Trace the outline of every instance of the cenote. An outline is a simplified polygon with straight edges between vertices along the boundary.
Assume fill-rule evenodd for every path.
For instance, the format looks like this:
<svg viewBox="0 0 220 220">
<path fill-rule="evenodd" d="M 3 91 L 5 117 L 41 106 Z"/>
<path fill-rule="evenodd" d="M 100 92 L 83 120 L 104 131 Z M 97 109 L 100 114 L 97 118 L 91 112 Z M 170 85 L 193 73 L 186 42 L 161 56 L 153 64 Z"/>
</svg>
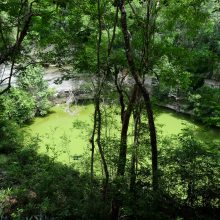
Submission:
<svg viewBox="0 0 220 220">
<path fill-rule="evenodd" d="M 27 126 L 27 130 L 34 136 L 40 138 L 40 147 L 39 152 L 47 154 L 59 161 L 68 164 L 74 161 L 86 152 L 89 152 L 90 146 L 89 140 L 91 135 L 93 111 L 93 105 L 91 104 L 72 106 L 71 114 L 66 112 L 66 105 L 57 105 L 52 108 L 50 114 L 44 117 L 36 117 L 33 123 Z M 159 137 L 160 135 L 169 137 L 172 135 L 179 135 L 183 129 L 189 128 L 193 129 L 193 133 L 196 138 L 209 143 L 213 142 L 220 143 L 219 129 L 207 128 L 205 126 L 195 122 L 189 117 L 175 112 L 169 109 L 159 108 L 155 112 L 157 132 Z M 117 121 L 113 123 L 119 124 Z"/>
</svg>

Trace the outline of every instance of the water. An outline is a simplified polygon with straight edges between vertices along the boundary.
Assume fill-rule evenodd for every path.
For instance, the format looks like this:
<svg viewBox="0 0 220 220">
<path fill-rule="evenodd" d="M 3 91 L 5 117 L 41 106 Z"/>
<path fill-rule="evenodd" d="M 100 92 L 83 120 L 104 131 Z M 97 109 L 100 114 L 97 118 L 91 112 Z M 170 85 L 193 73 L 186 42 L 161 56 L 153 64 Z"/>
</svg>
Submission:
<svg viewBox="0 0 220 220">
<path fill-rule="evenodd" d="M 209 128 L 197 122 L 191 117 L 187 115 L 184 115 L 180 113 L 177 113 L 173 111 L 168 109 L 160 108 L 159 113 L 157 117 L 157 122 L 158 124 L 162 124 L 162 132 L 166 135 L 176 135 L 180 133 L 184 129 L 188 127 L 193 129 L 194 131 L 194 136 L 199 139 L 206 142 L 213 142 L 211 141 L 218 142 L 220 145 L 220 129 Z"/>
<path fill-rule="evenodd" d="M 65 105 L 62 105 L 52 108 L 52 113 L 45 117 L 36 118 L 33 123 L 26 128 L 34 135 L 40 135 L 41 139 L 42 139 L 40 151 L 42 153 L 46 153 L 58 160 L 65 163 L 69 163 L 75 158 L 77 158 L 85 152 L 89 152 L 90 148 L 89 140 L 91 135 L 92 123 L 93 105 L 76 106 L 73 108 L 77 108 L 77 113 L 73 115 L 69 114 L 65 111 Z M 209 142 L 215 141 L 220 144 L 220 131 L 216 129 L 207 129 L 203 126 L 197 123 L 193 122 L 190 118 L 165 109 L 160 109 L 156 114 L 156 123 L 158 135 L 168 136 L 172 135 L 176 135 L 181 133 L 182 129 L 189 127 L 189 126 L 194 128 L 194 133 L 195 137 L 204 141 Z"/>
<path fill-rule="evenodd" d="M 54 156 L 54 154 L 59 154 L 58 160 L 64 162 L 69 162 L 73 156 L 81 155 L 86 149 L 89 142 L 88 130 L 92 129 L 91 128 L 91 121 L 92 105 L 89 105 L 77 107 L 78 111 L 73 115 L 66 112 L 66 105 L 61 105 L 52 108 L 52 112 L 48 116 L 44 117 L 39 117 L 35 119 L 33 123 L 26 128 L 26 129 L 30 131 L 32 135 L 37 135 L 42 139 L 41 145 L 40 152 L 50 154 L 48 155 Z"/>
</svg>

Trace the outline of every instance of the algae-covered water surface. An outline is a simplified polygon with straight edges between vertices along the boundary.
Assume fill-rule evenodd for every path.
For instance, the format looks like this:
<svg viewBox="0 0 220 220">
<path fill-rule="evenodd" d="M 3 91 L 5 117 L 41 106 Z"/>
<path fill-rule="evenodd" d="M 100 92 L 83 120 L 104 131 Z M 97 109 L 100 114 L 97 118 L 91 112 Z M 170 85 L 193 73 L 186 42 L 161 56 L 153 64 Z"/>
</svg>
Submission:
<svg viewBox="0 0 220 220">
<path fill-rule="evenodd" d="M 89 152 L 89 141 L 92 127 L 92 123 L 93 105 L 84 105 L 78 106 L 74 106 L 70 114 L 65 111 L 65 106 L 59 105 L 61 106 L 56 106 L 51 109 L 51 113 L 45 117 L 36 118 L 32 124 L 28 126 L 28 130 L 30 130 L 31 134 L 35 136 L 38 135 L 41 140 L 39 152 L 42 153 L 46 153 L 58 160 L 63 162 L 68 163 L 79 158 L 85 151 Z M 193 126 L 196 130 L 195 135 L 199 138 L 206 141 L 210 141 L 214 140 L 220 143 L 220 131 L 211 129 L 205 130 L 203 126 L 196 124 L 189 118 L 182 115 L 168 110 L 160 109 L 156 115 L 156 124 L 158 132 L 164 136 L 176 135 L 180 133 L 185 128 L 189 126 Z M 117 125 L 117 120 L 115 122 Z M 120 125 L 118 124 L 116 127 Z"/>
<path fill-rule="evenodd" d="M 58 157 L 57 160 L 67 163 L 72 160 L 76 157 L 80 156 L 85 151 L 88 144 L 89 136 L 89 130 L 91 130 L 92 112 L 92 105 L 79 106 L 73 109 L 72 114 L 65 112 L 65 106 L 56 106 L 52 108 L 50 114 L 45 117 L 40 117 L 36 118 L 32 124 L 28 126 L 28 130 L 30 130 L 31 134 L 35 136 L 38 135 L 41 141 L 40 144 L 40 153 L 46 153 L 54 157 Z"/>
</svg>

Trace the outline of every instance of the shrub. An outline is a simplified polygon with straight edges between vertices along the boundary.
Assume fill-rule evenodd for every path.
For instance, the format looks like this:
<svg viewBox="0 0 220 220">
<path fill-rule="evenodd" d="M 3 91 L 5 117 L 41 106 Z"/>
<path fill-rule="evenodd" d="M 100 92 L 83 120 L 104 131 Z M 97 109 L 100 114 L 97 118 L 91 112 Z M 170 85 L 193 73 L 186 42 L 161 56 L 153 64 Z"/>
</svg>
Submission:
<svg viewBox="0 0 220 220">
<path fill-rule="evenodd" d="M 0 114 L 0 117 L 5 119 L 6 120 L 13 120 L 20 124 L 21 124 L 33 118 L 35 114 L 35 108 L 34 99 L 26 92 L 20 89 L 16 88 L 12 88 L 9 92 L 0 98 L 1 100 L 1 106 L 2 110 Z"/>
<path fill-rule="evenodd" d="M 52 90 L 49 89 L 48 86 L 47 82 L 43 79 L 44 74 L 43 69 L 39 66 L 29 66 L 25 71 L 21 72 L 17 78 L 17 83 L 20 89 L 21 89 L 26 92 L 32 97 L 33 97 L 35 105 L 35 115 L 42 116 L 47 114 L 49 110 L 52 106 L 52 103 L 49 101 L 53 94 Z"/>
<path fill-rule="evenodd" d="M 0 153 L 10 153 L 16 149 L 22 146 L 23 140 L 23 134 L 19 127 L 15 122 L 11 121 L 1 120 L 0 118 Z"/>
<path fill-rule="evenodd" d="M 208 125 L 220 127 L 220 104 L 219 106 L 220 100 L 220 89 L 206 87 L 204 86 L 197 90 L 195 94 L 192 94 L 189 98 L 189 100 L 192 106 L 194 115 L 195 115 L 196 119 L 197 119 Z"/>
</svg>

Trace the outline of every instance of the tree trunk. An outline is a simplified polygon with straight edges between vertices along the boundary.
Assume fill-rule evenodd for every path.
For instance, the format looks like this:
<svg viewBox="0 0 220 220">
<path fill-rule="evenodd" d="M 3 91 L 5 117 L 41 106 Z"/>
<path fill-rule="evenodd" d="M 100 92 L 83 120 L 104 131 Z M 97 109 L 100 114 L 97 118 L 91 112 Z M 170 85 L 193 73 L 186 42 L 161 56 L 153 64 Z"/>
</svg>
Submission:
<svg viewBox="0 0 220 220">
<path fill-rule="evenodd" d="M 121 134 L 120 148 L 118 164 L 117 176 L 124 176 L 125 170 L 126 161 L 127 149 L 127 135 L 130 119 L 133 108 L 134 107 L 138 91 L 138 89 L 137 85 L 135 85 L 133 90 L 132 93 L 127 109 L 124 113 L 123 118 Z"/>
<path fill-rule="evenodd" d="M 101 123 L 102 125 L 101 116 L 100 104 L 100 100 L 99 98 L 96 102 L 97 114 L 97 143 L 98 147 L 102 162 L 104 168 L 105 178 L 103 189 L 103 198 L 105 201 L 106 197 L 107 189 L 108 188 L 109 176 L 108 168 L 104 153 L 103 148 L 101 142 Z"/>
<path fill-rule="evenodd" d="M 134 140 L 132 152 L 131 166 L 130 177 L 130 191 L 133 195 L 134 194 L 135 188 L 136 177 L 136 173 L 137 155 L 137 150 L 139 143 L 140 124 L 140 114 L 141 114 L 140 110 L 140 106 L 138 105 L 136 105 L 136 108 L 133 114 L 134 120 Z"/>
<path fill-rule="evenodd" d="M 100 52 L 102 36 L 102 30 L 101 13 L 101 9 L 100 0 L 98 0 L 97 4 L 98 18 L 98 31 L 97 50 L 97 84 L 97 88 L 95 96 L 95 114 L 97 114 L 93 117 L 97 120 L 93 123 L 96 123 L 94 127 L 96 127 L 97 131 L 97 143 L 101 159 L 102 163 L 104 168 L 105 178 L 103 189 L 103 198 L 105 201 L 106 196 L 109 179 L 109 175 L 107 163 L 105 158 L 103 148 L 101 142 L 101 133 L 102 117 L 100 107 L 100 98 L 103 84 L 101 81 L 101 76 L 100 57 Z M 92 147 L 92 150 L 94 150 L 94 144 Z M 92 152 L 92 156 L 94 156 L 94 152 Z M 94 133 L 93 137 L 93 139 L 95 135 Z M 94 158 L 90 158 L 93 160 L 94 160 Z M 91 167 L 92 169 L 92 164 Z"/>
<path fill-rule="evenodd" d="M 94 122 L 93 123 L 93 128 L 92 135 L 90 139 L 90 142 L 92 146 L 91 147 L 91 163 L 90 168 L 91 182 L 93 182 L 94 176 L 94 158 L 95 142 L 95 136 L 97 124 L 97 112 L 96 107 L 94 113 L 93 118 Z"/>
<path fill-rule="evenodd" d="M 126 161 L 127 151 L 127 135 L 130 119 L 132 113 L 133 107 L 134 107 L 138 91 L 138 87 L 139 86 L 135 85 L 132 91 L 132 94 L 127 107 L 126 111 L 124 111 L 123 116 L 121 134 L 120 147 L 118 164 L 117 169 L 117 177 L 123 177 L 125 172 Z M 120 193 L 121 189 L 121 185 L 119 185 L 117 195 L 114 196 L 112 202 L 111 219 L 113 220 L 117 220 L 119 216 L 119 212 L 122 201 L 121 202 L 121 197 Z"/>
<path fill-rule="evenodd" d="M 155 127 L 153 113 L 151 104 L 150 100 L 150 96 L 147 90 L 142 83 L 141 79 L 136 69 L 135 64 L 133 57 L 130 40 L 130 37 L 127 26 L 127 19 L 125 5 L 125 0 L 121 0 L 119 4 L 119 6 L 121 13 L 121 21 L 122 31 L 124 36 L 125 50 L 126 55 L 128 64 L 132 75 L 141 92 L 145 102 L 145 106 L 147 111 L 148 121 L 150 133 L 151 150 L 152 156 L 152 183 L 153 189 L 155 192 L 158 188 L 158 172 L 157 151 L 157 146 L 156 129 Z"/>
<path fill-rule="evenodd" d="M 0 55 L 0 65 L 6 61 L 7 61 L 11 58 L 9 57 L 16 55 L 19 51 L 22 43 L 24 39 L 28 33 L 29 27 L 30 27 L 32 18 L 34 15 L 31 10 L 32 10 L 31 5 L 29 9 L 30 10 L 28 15 L 24 22 L 24 26 L 23 26 L 21 31 L 19 32 L 21 33 L 17 33 L 18 35 L 18 36 L 14 45 L 10 47 L 1 54 Z"/>
</svg>

